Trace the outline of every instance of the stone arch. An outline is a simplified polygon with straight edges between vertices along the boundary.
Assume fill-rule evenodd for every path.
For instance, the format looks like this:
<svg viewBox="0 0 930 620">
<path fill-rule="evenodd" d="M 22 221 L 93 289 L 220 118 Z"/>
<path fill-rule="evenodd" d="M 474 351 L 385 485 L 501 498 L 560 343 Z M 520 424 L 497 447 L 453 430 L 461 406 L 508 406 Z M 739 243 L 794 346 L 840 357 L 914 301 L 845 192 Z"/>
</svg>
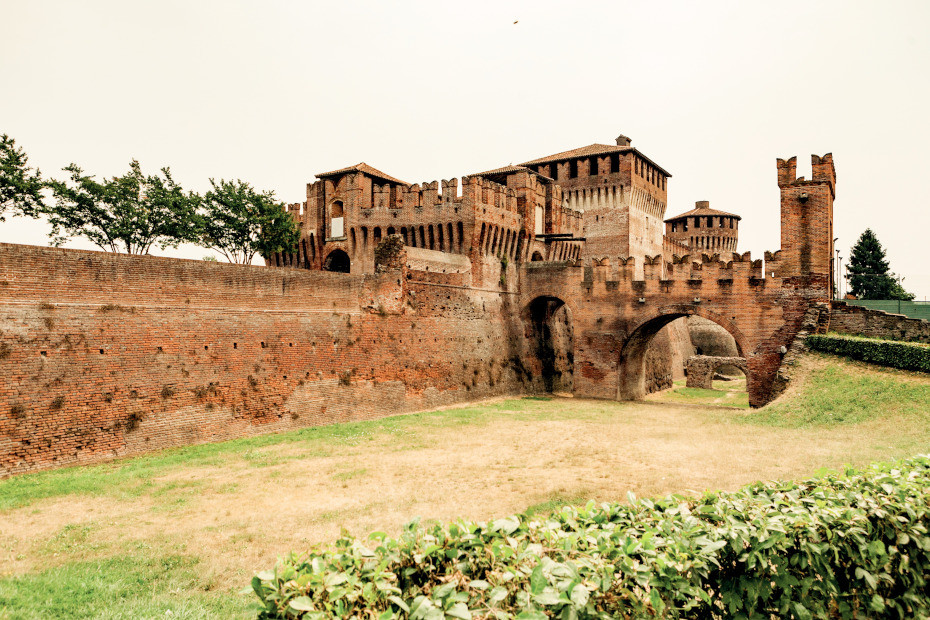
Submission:
<svg viewBox="0 0 930 620">
<path fill-rule="evenodd" d="M 572 307 L 558 296 L 542 295 L 535 298 L 525 306 L 522 316 L 526 330 L 526 335 L 530 343 L 530 352 L 534 357 L 534 376 L 540 377 L 537 386 L 547 392 L 572 392 L 574 387 L 574 325 Z"/>
<path fill-rule="evenodd" d="M 660 330 L 675 319 L 695 315 L 706 318 L 718 324 L 729 332 L 735 340 L 740 357 L 744 357 L 749 350 L 748 340 L 735 324 L 714 312 L 692 305 L 675 305 L 663 307 L 639 323 L 632 329 L 624 342 L 619 355 L 619 380 L 617 396 L 619 400 L 639 400 L 645 396 L 645 354 L 651 341 Z M 747 391 L 751 386 L 753 377 L 746 365 Z"/>
<path fill-rule="evenodd" d="M 343 273 L 350 273 L 350 260 L 348 254 L 344 251 L 340 249 L 335 249 L 329 253 L 324 261 L 323 269 L 327 271 Z"/>
<path fill-rule="evenodd" d="M 543 261 L 544 259 L 543 255 L 537 250 L 538 251 L 534 251 L 531 258 L 531 262 L 538 261 Z"/>
</svg>

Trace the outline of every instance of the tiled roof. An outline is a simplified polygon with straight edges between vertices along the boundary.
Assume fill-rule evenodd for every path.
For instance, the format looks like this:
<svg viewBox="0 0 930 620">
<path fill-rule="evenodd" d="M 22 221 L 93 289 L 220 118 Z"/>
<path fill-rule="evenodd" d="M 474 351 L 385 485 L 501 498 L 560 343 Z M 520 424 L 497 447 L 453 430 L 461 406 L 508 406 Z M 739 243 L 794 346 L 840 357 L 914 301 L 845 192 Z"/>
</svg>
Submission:
<svg viewBox="0 0 930 620">
<path fill-rule="evenodd" d="M 631 147 L 625 147 L 600 144 L 592 144 L 587 146 L 574 149 L 562 152 L 536 159 L 523 163 L 523 165 L 530 165 L 550 162 L 600 154 L 633 150 Z"/>
<path fill-rule="evenodd" d="M 528 172 L 549 181 L 554 180 L 549 177 L 540 173 L 534 171 L 522 165 L 511 165 L 470 175 L 468 176 L 477 176 L 486 177 L 513 173 L 523 171 Z"/>
<path fill-rule="evenodd" d="M 374 168 L 363 162 L 358 164 L 333 171 L 315 174 L 317 178 L 322 178 L 340 175 L 351 172 L 361 172 L 373 177 L 383 180 L 404 185 L 410 185 L 403 181 L 386 174 Z"/>
<path fill-rule="evenodd" d="M 590 145 L 550 155 L 522 163 L 521 165 L 525 166 L 549 163 L 596 155 L 601 155 L 609 153 L 623 153 L 632 151 L 636 153 L 643 159 L 660 171 L 668 177 L 672 176 L 670 173 L 640 152 L 638 149 L 628 146 L 623 146 L 599 144 L 595 143 Z"/>
<path fill-rule="evenodd" d="M 738 215 L 709 208 L 700 207 L 669 218 L 663 221 L 669 222 L 683 218 L 693 216 L 719 216 L 732 217 L 741 220 L 741 216 Z"/>
</svg>

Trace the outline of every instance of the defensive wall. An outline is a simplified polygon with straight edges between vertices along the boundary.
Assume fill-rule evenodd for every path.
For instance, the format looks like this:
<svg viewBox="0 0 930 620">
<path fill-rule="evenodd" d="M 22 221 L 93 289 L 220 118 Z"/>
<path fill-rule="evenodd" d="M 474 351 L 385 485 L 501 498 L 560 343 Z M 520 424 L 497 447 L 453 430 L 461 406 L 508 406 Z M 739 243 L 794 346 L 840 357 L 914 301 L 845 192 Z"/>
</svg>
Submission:
<svg viewBox="0 0 930 620">
<path fill-rule="evenodd" d="M 59 465 L 86 463 L 161 448 L 381 416 L 525 390 L 514 337 L 500 317 L 507 314 L 505 294 L 462 287 L 461 274 L 408 271 L 403 262 L 378 275 L 365 276 L 292 269 L 280 269 L 4 244 L 0 248 L 0 476 Z"/>
<path fill-rule="evenodd" d="M 887 312 L 841 302 L 833 302 L 830 317 L 829 331 L 837 333 L 886 339 L 902 340 L 915 342 L 930 343 L 930 321 L 918 318 L 913 318 L 900 314 Z"/>
</svg>

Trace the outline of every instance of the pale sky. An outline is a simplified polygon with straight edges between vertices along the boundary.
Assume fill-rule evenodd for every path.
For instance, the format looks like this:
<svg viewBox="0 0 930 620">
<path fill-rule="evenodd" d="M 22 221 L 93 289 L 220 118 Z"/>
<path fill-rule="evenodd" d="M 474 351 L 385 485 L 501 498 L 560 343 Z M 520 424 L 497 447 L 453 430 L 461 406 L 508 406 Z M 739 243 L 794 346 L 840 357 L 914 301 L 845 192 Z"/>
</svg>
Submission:
<svg viewBox="0 0 930 620">
<path fill-rule="evenodd" d="M 799 174 L 810 178 L 810 154 L 834 153 L 838 179 L 834 225 L 844 263 L 854 240 L 870 226 L 887 249 L 892 268 L 919 300 L 930 299 L 930 265 L 924 252 L 930 230 L 930 78 L 930 1 L 620 2 L 495 1 L 327 2 L 0 0 L 0 133 L 10 134 L 45 175 L 64 177 L 61 168 L 73 161 L 97 176 L 121 175 L 135 157 L 149 173 L 167 165 L 184 188 L 205 191 L 209 178 L 242 178 L 290 203 L 301 201 L 314 174 L 363 161 L 410 183 L 455 177 L 597 142 L 609 144 L 622 132 L 643 152 L 671 173 L 667 217 L 691 209 L 697 200 L 709 200 L 712 207 L 741 214 L 740 249 L 756 256 L 779 247 L 779 208 L 775 158 L 798 155 Z M 47 224 L 10 217 L 0 225 L 0 241 L 47 245 Z M 184 247 L 165 254 L 199 259 L 209 251 Z M 86 241 L 68 246 L 92 248 Z"/>
</svg>

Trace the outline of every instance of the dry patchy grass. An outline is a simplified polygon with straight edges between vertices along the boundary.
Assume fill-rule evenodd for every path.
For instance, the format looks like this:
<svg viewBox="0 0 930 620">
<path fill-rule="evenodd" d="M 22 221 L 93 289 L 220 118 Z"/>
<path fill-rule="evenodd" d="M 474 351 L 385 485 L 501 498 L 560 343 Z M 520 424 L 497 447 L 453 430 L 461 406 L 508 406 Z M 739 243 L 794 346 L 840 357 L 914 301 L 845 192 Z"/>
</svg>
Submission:
<svg viewBox="0 0 930 620">
<path fill-rule="evenodd" d="M 333 540 L 343 528 L 360 536 L 376 530 L 394 534 L 415 515 L 427 520 L 488 519 L 526 510 L 547 510 L 562 502 L 623 500 L 629 491 L 639 496 L 733 488 L 761 479 L 805 477 L 820 470 L 910 455 L 930 445 L 930 430 L 925 420 L 891 413 L 840 426 L 773 426 L 739 411 L 652 403 L 625 403 L 559 398 L 502 400 L 471 407 L 358 425 L 350 432 L 255 444 L 187 464 L 181 459 L 153 471 L 132 488 L 80 493 L 61 492 L 0 511 L 0 575 L 22 575 L 79 562 L 120 556 L 174 554 L 197 558 L 203 589 L 236 592 L 256 571 L 271 566 L 277 556 Z M 807 362 L 813 370 L 838 363 L 813 357 Z M 907 375 L 904 380 L 930 387 L 930 378 Z M 885 372 L 851 366 L 856 372 L 881 375 Z M 803 381 L 792 398 L 805 390 Z"/>
</svg>

